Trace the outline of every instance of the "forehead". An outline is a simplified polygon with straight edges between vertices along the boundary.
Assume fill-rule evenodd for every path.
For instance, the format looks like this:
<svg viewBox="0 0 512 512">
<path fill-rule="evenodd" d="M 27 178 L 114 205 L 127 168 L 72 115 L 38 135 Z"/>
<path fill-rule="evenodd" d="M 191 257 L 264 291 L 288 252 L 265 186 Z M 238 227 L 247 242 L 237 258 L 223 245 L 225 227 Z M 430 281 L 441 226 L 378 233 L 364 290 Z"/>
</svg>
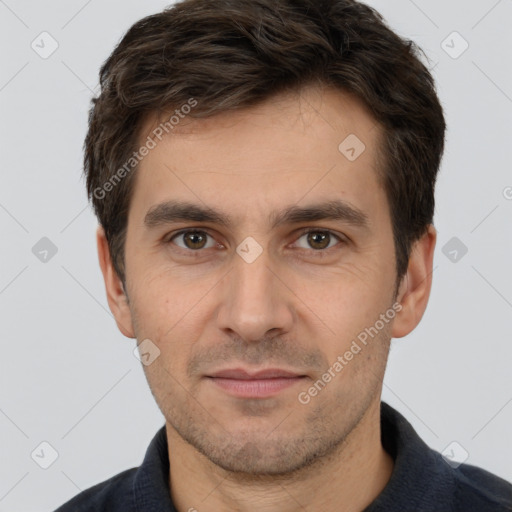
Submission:
<svg viewBox="0 0 512 512">
<path fill-rule="evenodd" d="M 377 163 L 381 129 L 364 106 L 352 96 L 333 89 L 310 88 L 296 93 L 289 93 L 274 97 L 254 107 L 234 112 L 227 112 L 205 118 L 182 115 L 171 131 L 163 136 L 141 161 L 136 172 L 136 179 L 130 212 L 140 220 L 156 204 L 175 199 L 227 212 L 236 212 L 246 218 L 261 211 L 277 211 L 279 206 L 288 207 L 294 204 L 320 203 L 340 198 L 353 205 L 359 201 L 359 210 L 382 208 L 385 197 L 378 178 Z M 140 141 L 147 140 L 169 116 L 154 115 L 147 119 L 141 131 Z"/>
</svg>

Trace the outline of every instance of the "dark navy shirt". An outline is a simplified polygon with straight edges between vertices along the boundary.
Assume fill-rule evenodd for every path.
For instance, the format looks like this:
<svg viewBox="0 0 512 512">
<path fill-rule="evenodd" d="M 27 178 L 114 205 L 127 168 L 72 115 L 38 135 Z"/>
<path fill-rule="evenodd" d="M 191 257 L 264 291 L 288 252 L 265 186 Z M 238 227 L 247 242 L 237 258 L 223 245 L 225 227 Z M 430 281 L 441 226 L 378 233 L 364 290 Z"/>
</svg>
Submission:
<svg viewBox="0 0 512 512">
<path fill-rule="evenodd" d="M 382 442 L 385 449 L 394 459 L 394 468 L 390 480 L 384 490 L 364 512 L 499 512 L 512 511 L 512 484 L 482 469 L 466 464 L 454 468 L 437 452 L 429 448 L 420 438 L 404 417 L 388 405 L 381 403 L 381 420 Z M 123 472 L 82 492 L 54 512 L 176 512 L 170 496 L 168 447 L 164 424 L 151 441 L 141 466 Z"/>
</svg>

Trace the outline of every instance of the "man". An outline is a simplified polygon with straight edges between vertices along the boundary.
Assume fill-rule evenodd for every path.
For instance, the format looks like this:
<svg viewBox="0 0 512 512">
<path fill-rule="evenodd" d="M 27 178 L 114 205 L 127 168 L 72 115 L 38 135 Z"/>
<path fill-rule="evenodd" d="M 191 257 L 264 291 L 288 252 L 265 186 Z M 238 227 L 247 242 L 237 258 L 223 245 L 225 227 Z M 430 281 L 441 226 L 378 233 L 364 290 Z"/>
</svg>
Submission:
<svg viewBox="0 0 512 512">
<path fill-rule="evenodd" d="M 101 69 L 101 92 L 91 110 L 85 148 L 86 186 L 100 223 L 97 234 L 99 258 L 110 308 L 123 335 L 137 339 L 148 383 L 166 421 L 151 443 L 143 463 L 81 493 L 57 511 L 330 511 L 512 511 L 512 485 L 481 469 L 463 464 L 455 469 L 422 442 L 404 417 L 380 400 L 391 337 L 404 337 L 418 325 L 428 303 L 436 234 L 433 225 L 434 185 L 444 146 L 445 123 L 431 75 L 417 57 L 415 46 L 394 34 L 373 9 L 352 0 L 187 0 L 133 25 Z"/>
</svg>

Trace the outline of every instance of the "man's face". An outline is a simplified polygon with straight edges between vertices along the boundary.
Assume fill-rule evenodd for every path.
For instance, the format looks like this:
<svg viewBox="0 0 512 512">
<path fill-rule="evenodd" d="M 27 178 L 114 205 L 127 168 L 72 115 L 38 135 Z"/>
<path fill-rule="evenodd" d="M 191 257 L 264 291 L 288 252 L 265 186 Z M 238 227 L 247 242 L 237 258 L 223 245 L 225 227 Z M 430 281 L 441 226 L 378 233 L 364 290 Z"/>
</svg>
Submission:
<svg viewBox="0 0 512 512">
<path fill-rule="evenodd" d="M 379 129 L 363 107 L 351 97 L 334 91 L 312 89 L 274 99 L 251 109 L 200 120 L 186 119 L 157 145 L 140 164 L 130 208 L 125 253 L 127 287 L 132 325 L 138 341 L 149 339 L 161 353 L 144 371 L 168 426 L 210 460 L 228 470 L 264 474 L 286 473 L 303 467 L 339 446 L 372 405 L 378 404 L 389 345 L 391 320 L 376 322 L 393 306 L 396 277 L 392 227 L 385 193 L 377 177 L 377 149 Z M 218 217 L 179 218 L 177 208 L 155 209 L 164 203 L 185 204 L 216 213 Z M 159 122 L 153 119 L 144 127 L 142 141 Z M 326 209 L 325 215 L 307 215 L 310 208 Z M 352 137 L 339 149 L 340 144 L 353 133 L 365 144 L 365 149 Z M 361 332 L 367 332 L 366 344 L 361 343 Z"/>
</svg>

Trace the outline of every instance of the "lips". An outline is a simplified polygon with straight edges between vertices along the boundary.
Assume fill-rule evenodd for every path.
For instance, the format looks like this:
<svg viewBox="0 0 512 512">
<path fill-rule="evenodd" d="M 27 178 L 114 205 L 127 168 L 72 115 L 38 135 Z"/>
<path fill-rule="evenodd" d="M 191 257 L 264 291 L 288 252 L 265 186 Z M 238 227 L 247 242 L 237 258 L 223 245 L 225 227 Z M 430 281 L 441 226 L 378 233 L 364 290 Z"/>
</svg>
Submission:
<svg viewBox="0 0 512 512">
<path fill-rule="evenodd" d="M 245 380 L 256 380 L 282 378 L 294 378 L 301 377 L 302 375 L 279 369 L 268 369 L 252 372 L 247 371 L 243 369 L 229 369 L 216 372 L 209 377 L 218 378 Z"/>
<path fill-rule="evenodd" d="M 302 382 L 307 376 L 281 369 L 268 369 L 253 371 L 238 368 L 236 369 L 227 369 L 219 371 L 207 376 L 214 385 L 230 395 L 240 398 L 268 398 L 274 396 L 288 388 Z"/>
</svg>

